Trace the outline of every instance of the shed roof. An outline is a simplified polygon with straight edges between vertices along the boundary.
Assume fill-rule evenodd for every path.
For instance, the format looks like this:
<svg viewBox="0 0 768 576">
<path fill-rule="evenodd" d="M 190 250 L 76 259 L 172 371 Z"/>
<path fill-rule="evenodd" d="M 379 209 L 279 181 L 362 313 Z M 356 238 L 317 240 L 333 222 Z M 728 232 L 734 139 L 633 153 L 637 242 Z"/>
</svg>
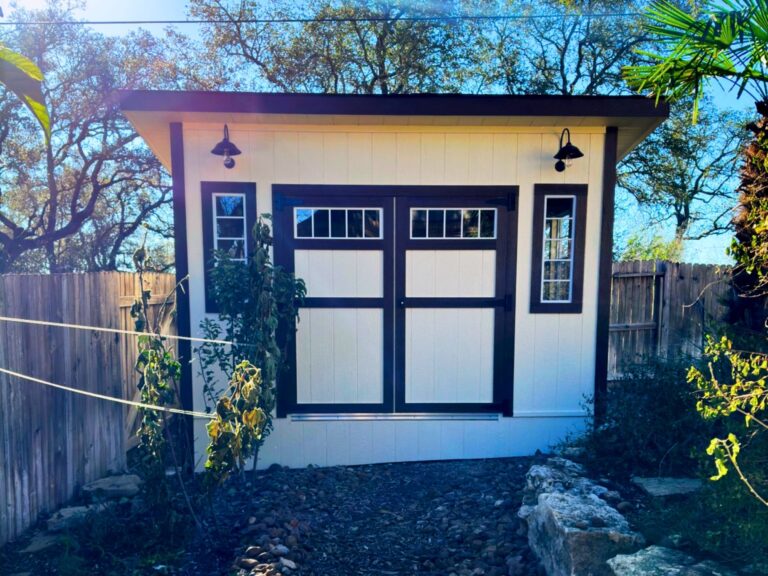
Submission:
<svg viewBox="0 0 768 576">
<path fill-rule="evenodd" d="M 174 122 L 194 123 L 265 124 L 397 125 L 464 126 L 508 126 L 529 127 L 538 126 L 599 127 L 616 126 L 619 130 L 619 157 L 623 157 L 669 115 L 669 106 L 664 102 L 656 103 L 653 99 L 637 96 L 487 95 L 451 94 L 366 95 L 177 91 L 153 91 L 137 90 L 119 92 L 121 108 L 140 134 L 164 163 L 169 167 L 170 153 L 169 123 Z"/>
</svg>

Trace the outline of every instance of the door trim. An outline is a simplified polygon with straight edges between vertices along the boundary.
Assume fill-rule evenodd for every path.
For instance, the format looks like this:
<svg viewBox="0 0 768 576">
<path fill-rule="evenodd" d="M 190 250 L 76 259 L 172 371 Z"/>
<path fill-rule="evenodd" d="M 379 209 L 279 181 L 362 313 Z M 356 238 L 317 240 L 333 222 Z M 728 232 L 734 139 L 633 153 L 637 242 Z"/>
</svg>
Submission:
<svg viewBox="0 0 768 576">
<path fill-rule="evenodd" d="M 499 413 L 512 417 L 513 397 L 515 310 L 518 218 L 516 209 L 519 187 L 496 185 L 446 186 L 379 185 L 272 184 L 274 222 L 274 262 L 289 271 L 294 272 L 293 249 L 375 249 L 384 251 L 383 291 L 384 329 L 383 402 L 379 404 L 297 404 L 297 385 L 296 338 L 291 338 L 288 353 L 291 359 L 287 370 L 277 381 L 277 418 L 283 418 L 293 413 L 304 414 L 458 413 Z M 404 265 L 405 249 L 475 249 L 492 248 L 497 250 L 497 298 L 490 299 L 497 309 L 494 331 L 494 402 L 489 404 L 454 403 L 409 404 L 405 407 L 395 407 L 395 395 L 400 385 L 395 358 L 398 351 L 395 330 L 401 324 L 396 315 L 400 309 L 396 305 L 395 290 L 396 272 L 395 268 L 396 254 L 401 252 Z M 504 198 L 505 203 L 495 203 L 499 220 L 506 215 L 506 239 L 472 241 L 471 246 L 450 240 L 432 241 L 428 240 L 406 241 L 400 248 L 394 225 L 394 199 L 407 197 L 442 202 L 461 200 L 476 201 L 478 196 Z M 304 199 L 321 202 L 325 206 L 337 201 L 341 205 L 381 206 L 384 210 L 383 240 L 303 240 L 293 238 L 292 207 L 300 206 Z M 306 303 L 318 307 L 338 307 L 338 303 L 353 304 L 342 298 L 308 298 Z M 379 307 L 379 298 L 360 298 L 354 307 Z"/>
</svg>

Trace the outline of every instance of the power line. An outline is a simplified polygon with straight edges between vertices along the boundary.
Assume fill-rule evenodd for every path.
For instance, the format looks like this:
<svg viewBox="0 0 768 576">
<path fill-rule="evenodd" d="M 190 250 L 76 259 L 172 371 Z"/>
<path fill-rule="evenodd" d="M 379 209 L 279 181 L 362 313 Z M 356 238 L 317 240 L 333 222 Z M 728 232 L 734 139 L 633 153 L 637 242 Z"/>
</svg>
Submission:
<svg viewBox="0 0 768 576">
<path fill-rule="evenodd" d="M 0 372 L 20 379 L 50 387 L 72 393 L 89 397 L 144 409 L 159 411 L 204 419 L 213 419 L 215 415 L 201 412 L 190 411 L 177 408 L 161 406 L 143 403 L 110 396 L 54 383 L 4 368 L 0 368 Z"/>
<path fill-rule="evenodd" d="M 565 12 L 557 14 L 522 14 L 500 15 L 416 16 L 394 18 L 384 17 L 281 18 L 227 19 L 165 20 L 96 20 L 92 21 L 84 20 L 70 21 L 42 20 L 38 21 L 0 22 L 0 26 L 53 26 L 88 25 L 92 26 L 127 25 L 191 25 L 214 24 L 278 24 L 339 23 L 417 22 L 450 22 L 473 21 L 511 21 L 516 20 L 582 18 L 593 19 L 639 17 L 644 14 L 640 12 L 606 13 L 575 13 Z"/>
</svg>

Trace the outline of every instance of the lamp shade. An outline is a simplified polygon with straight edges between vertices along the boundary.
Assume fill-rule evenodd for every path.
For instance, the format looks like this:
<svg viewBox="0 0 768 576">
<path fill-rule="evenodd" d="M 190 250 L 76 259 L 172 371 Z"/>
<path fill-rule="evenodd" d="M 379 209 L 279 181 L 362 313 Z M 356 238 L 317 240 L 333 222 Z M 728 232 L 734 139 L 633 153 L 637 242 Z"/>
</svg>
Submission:
<svg viewBox="0 0 768 576">
<path fill-rule="evenodd" d="M 215 146 L 211 151 L 212 154 L 226 157 L 239 155 L 242 153 L 237 146 L 229 140 L 229 136 L 228 127 L 225 123 L 224 130 L 224 138 L 218 143 Z"/>
</svg>

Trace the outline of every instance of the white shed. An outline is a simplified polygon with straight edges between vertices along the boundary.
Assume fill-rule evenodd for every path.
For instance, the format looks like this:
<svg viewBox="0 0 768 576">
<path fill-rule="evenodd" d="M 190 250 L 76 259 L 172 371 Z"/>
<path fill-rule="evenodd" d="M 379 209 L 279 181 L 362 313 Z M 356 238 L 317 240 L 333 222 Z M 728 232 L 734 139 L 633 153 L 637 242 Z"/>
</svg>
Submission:
<svg viewBox="0 0 768 576">
<path fill-rule="evenodd" d="M 616 163 L 668 116 L 667 106 L 639 97 L 423 95 L 384 96 L 133 91 L 122 94 L 122 109 L 173 177 L 177 275 L 189 276 L 188 291 L 179 298 L 179 333 L 197 337 L 200 323 L 211 312 L 206 301 L 206 267 L 213 249 L 246 245 L 246 234 L 258 213 L 274 214 L 275 260 L 306 281 L 309 296 L 300 312 L 291 375 L 278 383 L 275 428 L 261 452 L 260 463 L 296 466 L 515 456 L 547 448 L 569 431 L 585 426 L 584 398 L 605 392 Z M 198 411 L 203 408 L 202 381 L 187 361 L 183 386 L 183 404 Z M 230 169 L 211 151 L 226 127 L 242 154 Z M 554 155 L 570 141 L 583 155 L 557 171 Z M 202 421 L 195 426 L 196 452 L 201 455 L 207 441 Z M 183 344 L 180 356 L 191 359 L 189 344 Z"/>
</svg>

